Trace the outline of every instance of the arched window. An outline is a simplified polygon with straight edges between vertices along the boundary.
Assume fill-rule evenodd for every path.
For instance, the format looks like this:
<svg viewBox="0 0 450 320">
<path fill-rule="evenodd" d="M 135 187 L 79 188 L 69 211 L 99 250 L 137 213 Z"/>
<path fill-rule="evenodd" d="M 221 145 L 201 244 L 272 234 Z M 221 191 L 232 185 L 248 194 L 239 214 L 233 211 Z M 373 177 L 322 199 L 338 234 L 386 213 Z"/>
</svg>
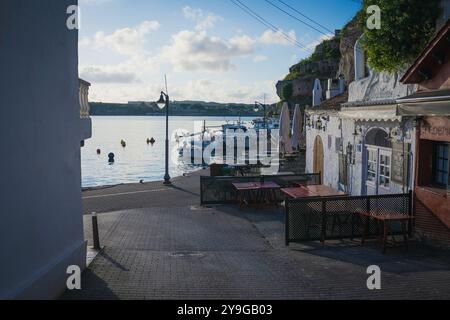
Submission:
<svg viewBox="0 0 450 320">
<path fill-rule="evenodd" d="M 389 136 L 384 130 L 377 128 L 370 130 L 367 134 L 365 140 L 365 144 L 368 145 L 387 148 L 392 148 L 392 143 L 390 139 L 389 140 Z"/>
<path fill-rule="evenodd" d="M 368 76 L 367 60 L 365 52 L 361 44 L 361 39 L 362 41 L 363 37 L 362 35 L 357 41 L 355 44 L 354 49 L 354 61 L 355 77 L 355 81 L 357 81 L 364 78 Z"/>
<path fill-rule="evenodd" d="M 367 133 L 365 138 L 366 150 L 366 166 L 365 170 L 366 182 L 366 190 L 367 194 L 382 194 L 390 192 L 391 176 L 392 143 L 387 132 L 378 128 L 374 128 Z"/>
</svg>

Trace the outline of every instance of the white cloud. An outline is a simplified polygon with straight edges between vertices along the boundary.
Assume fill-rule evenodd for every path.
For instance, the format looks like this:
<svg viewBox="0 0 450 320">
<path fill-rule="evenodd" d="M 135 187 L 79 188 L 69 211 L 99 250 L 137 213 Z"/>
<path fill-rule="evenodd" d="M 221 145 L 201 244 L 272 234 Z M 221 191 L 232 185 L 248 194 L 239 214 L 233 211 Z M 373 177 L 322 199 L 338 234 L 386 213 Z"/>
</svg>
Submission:
<svg viewBox="0 0 450 320">
<path fill-rule="evenodd" d="M 201 101 L 230 102 L 252 103 L 257 100 L 261 100 L 265 93 L 266 95 L 268 103 L 273 103 L 279 100 L 275 91 L 275 81 L 270 80 L 266 81 L 259 81 L 250 83 L 246 82 L 244 83 L 234 80 L 222 80 L 200 79 L 189 81 L 184 85 L 175 89 L 172 89 L 172 95 L 175 99 L 177 96 L 187 100 Z"/>
<path fill-rule="evenodd" d="M 108 35 L 101 31 L 97 32 L 93 40 L 95 47 L 99 49 L 104 49 L 106 48 L 111 49 L 120 54 L 130 56 L 138 54 L 144 51 L 144 46 L 147 40 L 147 36 L 152 32 L 157 30 L 161 27 L 158 21 L 145 21 L 135 27 L 128 27 L 116 30 L 114 33 Z"/>
<path fill-rule="evenodd" d="M 177 100 L 208 101 L 227 103 L 246 103 L 251 104 L 258 100 L 262 100 L 265 93 L 267 103 L 276 103 L 279 99 L 276 95 L 275 82 L 271 80 L 254 82 L 250 83 L 236 80 L 222 79 L 218 80 L 210 79 L 198 79 L 189 81 L 176 85 L 172 83 L 170 89 L 171 99 Z M 129 101 L 155 101 L 159 96 L 159 92 L 162 84 L 153 82 L 142 82 L 140 83 L 125 83 L 121 84 L 111 83 L 93 83 L 90 89 L 90 101 L 95 101 L 125 103 Z"/>
<path fill-rule="evenodd" d="M 110 2 L 112 0 L 79 0 L 79 5 L 83 6 L 84 5 L 102 5 L 102 4 Z"/>
<path fill-rule="evenodd" d="M 328 34 L 326 35 L 321 35 L 319 38 L 307 41 L 306 39 L 302 42 L 304 42 L 308 41 L 304 48 L 303 48 L 300 50 L 304 52 L 309 51 L 314 51 L 315 47 L 325 40 L 329 40 L 329 39 L 333 38 L 334 35 L 332 34 Z M 306 38 L 311 38 L 308 34 Z"/>
<path fill-rule="evenodd" d="M 194 9 L 188 6 L 187 6 L 183 8 L 183 11 L 184 17 L 197 23 L 196 28 L 198 30 L 203 30 L 205 29 L 214 27 L 217 22 L 223 21 L 223 18 L 213 13 L 205 13 L 203 10 L 199 9 Z"/>
<path fill-rule="evenodd" d="M 238 36 L 226 41 L 214 36 L 209 36 L 204 30 L 199 32 L 184 30 L 172 36 L 172 41 L 170 45 L 165 47 L 163 51 L 163 55 L 172 65 L 175 71 L 228 71 L 235 67 L 230 59 L 248 55 L 253 52 L 255 41 L 247 36 Z"/>
<path fill-rule="evenodd" d="M 108 66 L 87 66 L 85 67 L 80 67 L 80 77 L 89 81 L 93 83 L 129 83 L 138 82 L 137 75 L 131 71 L 127 71 L 119 70 L 116 68 Z"/>
<path fill-rule="evenodd" d="M 297 39 L 296 32 L 293 30 L 286 32 L 280 29 L 275 32 L 271 30 L 266 30 L 259 38 L 259 42 L 263 44 L 272 44 L 285 45 L 285 46 L 289 45 L 293 45 L 293 44 Z"/>
<path fill-rule="evenodd" d="M 135 83 L 141 83 L 150 77 L 159 74 L 160 68 L 160 57 L 144 56 L 139 55 L 128 59 L 124 62 L 117 64 L 110 65 L 106 64 L 102 65 L 80 65 L 79 70 L 80 77 L 92 83 L 107 83 L 111 84 L 116 83 L 126 83 L 130 84 Z"/>
<path fill-rule="evenodd" d="M 268 60 L 268 57 L 263 55 L 258 55 L 254 57 L 253 61 L 256 63 L 263 62 Z"/>
<path fill-rule="evenodd" d="M 86 47 L 91 45 L 91 43 L 92 43 L 90 38 L 88 37 L 84 37 L 80 38 L 78 43 L 80 47 L 81 46 L 86 46 Z"/>
</svg>

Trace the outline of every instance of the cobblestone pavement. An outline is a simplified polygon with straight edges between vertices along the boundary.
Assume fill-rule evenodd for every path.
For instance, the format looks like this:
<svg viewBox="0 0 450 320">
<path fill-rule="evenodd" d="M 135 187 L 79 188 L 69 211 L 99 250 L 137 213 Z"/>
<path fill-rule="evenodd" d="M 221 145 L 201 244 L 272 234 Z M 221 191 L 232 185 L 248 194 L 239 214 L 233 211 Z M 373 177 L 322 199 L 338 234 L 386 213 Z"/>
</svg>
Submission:
<svg viewBox="0 0 450 320">
<path fill-rule="evenodd" d="M 242 211 L 233 207 L 200 208 L 188 202 L 183 204 L 127 210 L 99 215 L 101 241 L 106 247 L 83 275 L 82 290 L 66 292 L 62 299 L 387 299 L 450 299 L 450 253 L 413 243 L 408 253 L 402 248 L 392 248 L 387 255 L 382 255 L 375 241 L 362 249 L 358 242 L 329 242 L 324 246 L 315 242 L 286 248 L 283 244 L 283 212 L 274 210 Z M 382 271 L 382 291 L 369 291 L 366 286 L 367 267 L 374 264 L 379 265 Z M 85 216 L 85 226 L 86 238 L 91 241 L 91 228 L 89 216 Z"/>
</svg>

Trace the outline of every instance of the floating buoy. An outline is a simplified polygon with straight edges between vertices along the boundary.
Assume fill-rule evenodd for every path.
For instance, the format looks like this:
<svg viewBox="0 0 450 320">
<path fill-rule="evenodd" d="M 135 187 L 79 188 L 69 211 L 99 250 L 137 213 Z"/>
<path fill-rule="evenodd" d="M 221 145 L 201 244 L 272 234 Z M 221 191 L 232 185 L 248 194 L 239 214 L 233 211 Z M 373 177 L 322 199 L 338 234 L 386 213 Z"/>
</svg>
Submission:
<svg viewBox="0 0 450 320">
<path fill-rule="evenodd" d="M 153 145 L 156 141 L 153 137 L 150 139 L 150 143 Z"/>
<path fill-rule="evenodd" d="M 99 149 L 97 149 L 97 155 L 100 155 L 101 154 L 101 150 Z"/>
<path fill-rule="evenodd" d="M 109 153 L 108 158 L 108 162 L 111 164 L 115 162 L 115 158 L 114 160 L 115 157 L 114 153 Z"/>
<path fill-rule="evenodd" d="M 122 139 L 120 143 L 121 143 L 122 147 L 126 147 L 126 142 Z"/>
</svg>

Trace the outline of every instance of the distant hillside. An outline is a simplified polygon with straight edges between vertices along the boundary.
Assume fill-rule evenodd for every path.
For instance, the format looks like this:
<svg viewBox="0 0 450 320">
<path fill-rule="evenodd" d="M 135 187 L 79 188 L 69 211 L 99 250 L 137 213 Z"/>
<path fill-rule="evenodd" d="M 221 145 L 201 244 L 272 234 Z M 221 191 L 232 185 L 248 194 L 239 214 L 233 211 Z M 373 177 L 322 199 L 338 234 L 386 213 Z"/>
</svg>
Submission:
<svg viewBox="0 0 450 320">
<path fill-rule="evenodd" d="M 252 116 L 259 117 L 263 115 L 262 112 L 254 113 L 254 105 L 244 104 L 206 102 L 188 101 L 175 101 L 170 103 L 170 114 L 177 116 Z M 160 110 L 155 103 L 139 102 L 131 102 L 127 104 L 109 103 L 104 103 L 90 102 L 90 114 L 94 116 L 98 115 L 115 116 L 133 116 L 156 115 L 165 115 L 165 110 Z"/>
</svg>

